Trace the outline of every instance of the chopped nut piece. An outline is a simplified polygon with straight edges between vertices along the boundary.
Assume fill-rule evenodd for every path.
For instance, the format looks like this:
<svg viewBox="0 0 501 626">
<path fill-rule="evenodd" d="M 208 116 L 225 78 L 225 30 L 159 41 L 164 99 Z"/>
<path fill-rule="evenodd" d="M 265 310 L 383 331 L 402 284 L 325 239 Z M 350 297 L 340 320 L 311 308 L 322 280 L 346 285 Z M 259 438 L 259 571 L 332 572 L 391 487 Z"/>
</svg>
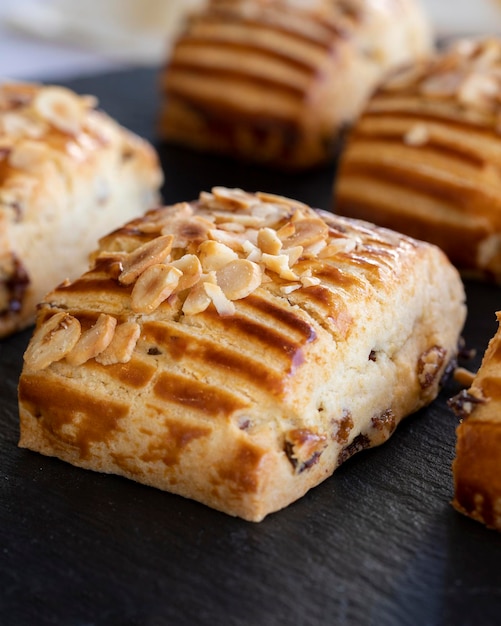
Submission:
<svg viewBox="0 0 501 626">
<path fill-rule="evenodd" d="M 250 261 L 257 262 L 261 262 L 262 252 L 256 245 L 249 241 L 245 241 L 243 245 L 243 251 L 246 255 L 246 258 Z"/>
<path fill-rule="evenodd" d="M 205 275 L 190 291 L 187 296 L 182 308 L 183 313 L 187 315 L 194 315 L 202 312 L 207 309 L 211 302 L 211 299 L 204 288 L 204 284 L 211 282 L 216 283 L 215 275 Z"/>
<path fill-rule="evenodd" d="M 238 300 L 246 297 L 261 285 L 261 268 L 257 264 L 245 259 L 236 259 L 218 270 L 216 273 L 217 283 L 221 288 L 226 297 L 230 300 Z"/>
<path fill-rule="evenodd" d="M 80 323 L 76 318 L 65 312 L 59 312 L 52 316 L 47 323 L 36 330 L 28 347 L 24 355 L 24 361 L 29 368 L 36 371 L 44 369 L 52 363 L 60 360 L 66 356 L 74 347 L 79 339 L 81 334 L 81 328 Z"/>
<path fill-rule="evenodd" d="M 274 255 L 264 254 L 262 256 L 262 264 L 268 269 L 278 274 L 282 279 L 295 281 L 298 280 L 298 276 L 289 268 L 289 258 L 287 254 Z"/>
<path fill-rule="evenodd" d="M 280 291 L 285 295 L 287 295 L 301 288 L 301 284 L 293 284 L 289 285 L 285 285 L 280 287 Z"/>
<path fill-rule="evenodd" d="M 207 272 L 219 269 L 231 261 L 237 259 L 238 255 L 229 247 L 222 243 L 211 240 L 207 240 L 202 243 L 199 248 L 199 257 L 203 270 Z"/>
<path fill-rule="evenodd" d="M 262 252 L 270 254 L 278 254 L 282 247 L 282 241 L 278 236 L 276 231 L 270 228 L 266 227 L 259 230 L 258 235 L 257 243 Z"/>
<path fill-rule="evenodd" d="M 428 142 L 429 138 L 429 132 L 425 124 L 420 123 L 412 126 L 410 130 L 406 132 L 403 138 L 404 142 L 405 143 L 410 146 L 416 146 L 416 147 L 424 145 Z"/>
<path fill-rule="evenodd" d="M 150 313 L 157 309 L 160 304 L 170 296 L 178 285 L 182 272 L 181 270 L 169 265 L 161 264 L 156 264 L 147 268 L 138 278 L 133 288 L 131 295 L 131 307 L 134 312 L 146 314 Z"/>
<path fill-rule="evenodd" d="M 197 256 L 193 254 L 187 254 L 179 259 L 170 263 L 169 265 L 181 271 L 182 275 L 174 292 L 178 292 L 191 287 L 197 283 L 202 274 L 202 266 Z"/>
<path fill-rule="evenodd" d="M 284 249 L 281 254 L 287 255 L 289 259 L 289 266 L 291 267 L 295 265 L 295 264 L 300 258 L 303 254 L 303 246 L 296 246 Z"/>
<path fill-rule="evenodd" d="M 66 355 L 66 359 L 69 364 L 73 366 L 78 366 L 97 356 L 106 349 L 111 342 L 113 338 L 117 321 L 114 317 L 104 314 L 100 314 L 95 324 L 90 328 L 82 333 L 71 351 Z"/>
<path fill-rule="evenodd" d="M 141 246 L 126 256 L 123 262 L 123 270 L 119 277 L 119 282 L 125 285 L 132 284 L 138 277 L 143 272 L 152 265 L 164 262 L 170 253 L 174 237 L 171 235 L 163 235 L 152 240 Z"/>
<path fill-rule="evenodd" d="M 64 133 L 75 135 L 80 132 L 83 119 L 88 104 L 71 91 L 63 87 L 55 86 L 48 86 L 39 91 L 36 95 L 33 101 L 33 108 L 43 119 L 49 122 L 53 126 Z"/>
<path fill-rule="evenodd" d="M 95 357 L 96 361 L 103 365 L 110 365 L 120 363 L 126 363 L 130 361 L 141 332 L 139 324 L 135 322 L 125 322 L 116 326 L 114 335 L 110 343 L 106 349 Z"/>
<path fill-rule="evenodd" d="M 203 286 L 206 293 L 214 305 L 219 315 L 224 316 L 234 315 L 235 311 L 235 306 L 226 296 L 220 286 L 206 281 Z"/>
</svg>

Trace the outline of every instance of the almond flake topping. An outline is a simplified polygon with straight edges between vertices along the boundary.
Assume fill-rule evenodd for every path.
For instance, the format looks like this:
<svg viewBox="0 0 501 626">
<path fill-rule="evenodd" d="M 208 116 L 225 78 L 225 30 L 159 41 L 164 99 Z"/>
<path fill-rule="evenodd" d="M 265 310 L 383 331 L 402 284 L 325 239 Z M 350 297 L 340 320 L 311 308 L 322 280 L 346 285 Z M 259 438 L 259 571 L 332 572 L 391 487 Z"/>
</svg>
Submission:
<svg viewBox="0 0 501 626">
<path fill-rule="evenodd" d="M 55 86 L 47 86 L 38 92 L 33 101 L 33 108 L 39 114 L 42 119 L 46 121 L 59 130 L 67 134 L 75 135 L 80 132 L 84 117 L 89 103 L 70 90 L 63 87 Z"/>
<path fill-rule="evenodd" d="M 134 285 L 131 295 L 131 307 L 134 312 L 147 314 L 152 312 L 173 293 L 177 286 L 182 275 L 182 271 L 169 265 L 163 264 L 155 264 L 150 266 L 139 276 Z"/>
<path fill-rule="evenodd" d="M 183 203 L 149 212 L 143 219 L 131 223 L 130 229 L 124 229 L 101 240 L 101 251 L 97 259 L 116 255 L 121 269 L 116 276 L 122 285 L 131 285 L 131 309 L 138 315 L 153 313 L 164 301 L 170 306 L 179 306 L 183 315 L 196 315 L 213 306 L 220 315 L 235 315 L 237 301 L 244 299 L 262 286 L 274 289 L 285 295 L 320 284 L 321 280 L 308 269 L 308 259 L 329 258 L 340 252 L 348 253 L 356 247 L 353 236 L 332 231 L 324 220 L 314 210 L 299 202 L 270 194 L 249 194 L 241 190 L 216 187 L 211 193 L 202 192 L 197 203 Z M 133 241 L 138 239 L 137 230 L 157 236 L 134 249 Z M 117 241 L 126 236 L 127 249 L 117 250 Z"/>
<path fill-rule="evenodd" d="M 95 357 L 105 350 L 111 342 L 113 338 L 117 321 L 114 317 L 104 314 L 100 314 L 95 324 L 90 328 L 82 333 L 71 351 L 66 355 L 66 359 L 69 364 L 73 366 L 81 365 L 90 359 Z"/>
<path fill-rule="evenodd" d="M 130 361 L 138 340 L 140 336 L 141 330 L 138 323 L 129 321 L 116 326 L 112 340 L 105 350 L 95 357 L 96 361 L 103 365 L 110 365 L 120 363 L 126 363 Z"/>
<path fill-rule="evenodd" d="M 123 270 L 119 277 L 119 282 L 125 285 L 129 285 L 136 281 L 142 272 L 152 265 L 164 262 L 170 254 L 174 238 L 173 235 L 165 235 L 156 238 L 144 244 L 127 255 L 123 262 Z"/>
<path fill-rule="evenodd" d="M 76 318 L 65 312 L 60 312 L 55 314 L 45 323 L 36 330 L 28 347 L 24 355 L 24 359 L 26 363 L 31 369 L 36 371 L 44 369 L 54 362 L 61 360 L 72 350 L 79 340 L 81 333 L 81 328 L 80 323 Z"/>
</svg>

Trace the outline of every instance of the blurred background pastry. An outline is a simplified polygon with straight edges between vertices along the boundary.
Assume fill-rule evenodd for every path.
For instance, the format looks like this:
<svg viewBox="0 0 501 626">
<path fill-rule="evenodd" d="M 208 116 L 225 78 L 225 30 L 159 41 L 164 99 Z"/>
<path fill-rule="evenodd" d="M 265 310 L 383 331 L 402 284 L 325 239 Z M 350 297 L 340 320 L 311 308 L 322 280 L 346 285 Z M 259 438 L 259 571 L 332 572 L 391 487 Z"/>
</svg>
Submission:
<svg viewBox="0 0 501 626">
<path fill-rule="evenodd" d="M 465 274 L 485 277 L 501 282 L 501 174 L 499 167 L 501 152 L 501 41 L 493 38 L 459 40 L 429 62 L 412 67 L 395 75 L 373 97 L 352 132 L 341 160 L 335 185 L 335 209 L 338 213 L 368 220 L 432 242 L 442 247 L 453 261 Z"/>
<path fill-rule="evenodd" d="M 200 150 L 223 153 L 240 158 L 289 169 L 309 168 L 326 162 L 333 157 L 340 132 L 356 118 L 374 88 L 389 70 L 420 59 L 429 54 L 432 44 L 431 30 L 419 4 L 414 0 L 403 0 L 389 4 L 368 0 L 316 0 L 308 3 L 295 0 L 212 0 L 192 15 L 185 29 L 173 45 L 162 79 L 163 105 L 160 121 L 160 132 L 163 139 Z"/>
</svg>

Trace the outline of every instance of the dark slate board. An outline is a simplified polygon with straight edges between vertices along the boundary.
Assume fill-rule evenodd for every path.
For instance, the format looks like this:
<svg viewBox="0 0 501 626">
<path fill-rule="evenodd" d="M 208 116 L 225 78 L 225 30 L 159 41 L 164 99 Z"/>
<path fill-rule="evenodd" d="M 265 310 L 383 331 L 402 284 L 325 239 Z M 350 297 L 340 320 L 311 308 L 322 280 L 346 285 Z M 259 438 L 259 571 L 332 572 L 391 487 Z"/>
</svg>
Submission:
<svg viewBox="0 0 501 626">
<path fill-rule="evenodd" d="M 256 525 L 232 518 L 190 501 L 113 476 L 99 475 L 17 448 L 18 430 L 16 386 L 30 330 L 0 342 L 0 624 L 22 626 L 160 625 L 311 626 L 497 625 L 501 623 L 501 536 L 456 513 L 451 507 L 452 489 L 451 464 L 454 454 L 456 420 L 445 401 L 458 390 L 451 381 L 431 407 L 407 419 L 384 447 L 360 453 L 298 502 Z M 178 149 L 159 147 L 166 173 L 165 200 L 171 202 L 195 198 L 200 190 L 219 184 L 282 193 L 326 209 L 330 208 L 333 168 L 301 176 L 280 174 Z M 157 101 L 157 69 L 137 69 L 68 82 L 77 91 L 97 94 L 103 108 L 133 130 L 154 142 Z M 468 282 L 469 315 L 465 331 L 467 347 L 477 349 L 477 357 L 467 365 L 475 368 L 496 326 L 494 312 L 501 307 L 500 288 Z"/>
</svg>

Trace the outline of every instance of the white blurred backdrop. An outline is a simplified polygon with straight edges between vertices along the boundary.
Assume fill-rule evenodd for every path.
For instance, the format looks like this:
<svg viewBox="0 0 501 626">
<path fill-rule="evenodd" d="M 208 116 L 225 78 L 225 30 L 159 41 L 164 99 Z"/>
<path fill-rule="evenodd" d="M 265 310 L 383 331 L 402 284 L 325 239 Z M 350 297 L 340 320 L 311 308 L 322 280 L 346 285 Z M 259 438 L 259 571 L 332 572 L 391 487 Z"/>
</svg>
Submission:
<svg viewBox="0 0 501 626">
<path fill-rule="evenodd" d="M 167 57 L 170 43 L 175 35 L 184 12 L 200 4 L 205 0 L 0 0 L 0 77 L 53 79 L 133 64 L 152 64 L 161 62 Z M 501 0 L 420 0 L 433 23 L 438 36 L 477 34 L 501 34 Z"/>
</svg>

